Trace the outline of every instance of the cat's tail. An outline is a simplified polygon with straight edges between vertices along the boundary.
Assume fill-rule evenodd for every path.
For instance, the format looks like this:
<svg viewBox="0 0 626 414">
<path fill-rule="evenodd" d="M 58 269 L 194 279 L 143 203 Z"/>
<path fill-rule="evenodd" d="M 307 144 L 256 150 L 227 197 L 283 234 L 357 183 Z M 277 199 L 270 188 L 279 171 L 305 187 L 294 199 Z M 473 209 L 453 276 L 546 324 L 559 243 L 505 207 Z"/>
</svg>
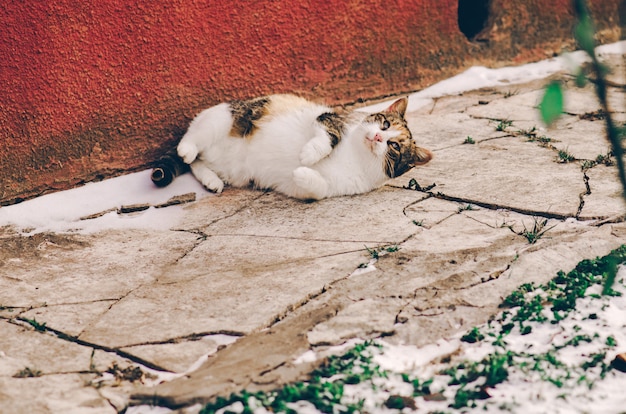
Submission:
<svg viewBox="0 0 626 414">
<path fill-rule="evenodd" d="M 189 165 L 184 162 L 178 155 L 175 150 L 174 150 L 167 153 L 157 161 L 154 164 L 151 176 L 151 179 L 156 186 L 160 187 L 164 187 L 170 184 L 174 179 L 176 177 L 189 171 L 190 169 Z"/>
</svg>

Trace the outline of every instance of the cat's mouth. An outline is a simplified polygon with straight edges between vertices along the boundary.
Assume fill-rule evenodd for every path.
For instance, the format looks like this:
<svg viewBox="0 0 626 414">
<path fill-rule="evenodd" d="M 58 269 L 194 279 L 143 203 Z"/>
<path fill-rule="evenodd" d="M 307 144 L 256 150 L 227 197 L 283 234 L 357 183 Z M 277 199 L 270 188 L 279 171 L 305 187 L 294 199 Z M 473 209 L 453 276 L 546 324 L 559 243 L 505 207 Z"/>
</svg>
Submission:
<svg viewBox="0 0 626 414">
<path fill-rule="evenodd" d="M 374 136 L 366 135 L 366 143 L 371 151 L 374 151 L 377 145 L 377 143 L 383 142 L 383 138 L 381 134 L 377 132 Z"/>
</svg>

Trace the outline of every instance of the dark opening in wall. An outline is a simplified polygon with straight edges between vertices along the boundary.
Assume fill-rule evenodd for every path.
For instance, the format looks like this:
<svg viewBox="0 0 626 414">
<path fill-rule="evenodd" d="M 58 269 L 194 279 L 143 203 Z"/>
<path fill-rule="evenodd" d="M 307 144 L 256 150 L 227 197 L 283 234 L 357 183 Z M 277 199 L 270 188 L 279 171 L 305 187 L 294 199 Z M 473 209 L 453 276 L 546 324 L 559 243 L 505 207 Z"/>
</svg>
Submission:
<svg viewBox="0 0 626 414">
<path fill-rule="evenodd" d="M 461 31 L 469 40 L 474 40 L 475 36 L 479 34 L 487 25 L 489 14 L 489 6 L 490 0 L 459 0 L 458 7 L 458 24 Z"/>
</svg>

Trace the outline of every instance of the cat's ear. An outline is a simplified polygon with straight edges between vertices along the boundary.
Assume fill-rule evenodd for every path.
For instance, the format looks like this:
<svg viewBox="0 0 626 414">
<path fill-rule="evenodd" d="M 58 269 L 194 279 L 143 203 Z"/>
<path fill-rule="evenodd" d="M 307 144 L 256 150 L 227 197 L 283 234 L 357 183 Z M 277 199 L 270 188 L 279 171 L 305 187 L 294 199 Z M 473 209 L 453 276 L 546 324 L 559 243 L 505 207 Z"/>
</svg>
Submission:
<svg viewBox="0 0 626 414">
<path fill-rule="evenodd" d="M 416 145 L 412 145 L 412 153 L 413 159 L 412 166 L 416 166 L 425 164 L 429 162 L 433 157 L 432 152 L 424 148 L 419 147 Z"/>
<path fill-rule="evenodd" d="M 408 105 L 408 99 L 407 97 L 403 97 L 403 98 L 396 100 L 392 105 L 387 108 L 384 112 L 393 112 L 399 114 L 403 119 Z"/>
</svg>

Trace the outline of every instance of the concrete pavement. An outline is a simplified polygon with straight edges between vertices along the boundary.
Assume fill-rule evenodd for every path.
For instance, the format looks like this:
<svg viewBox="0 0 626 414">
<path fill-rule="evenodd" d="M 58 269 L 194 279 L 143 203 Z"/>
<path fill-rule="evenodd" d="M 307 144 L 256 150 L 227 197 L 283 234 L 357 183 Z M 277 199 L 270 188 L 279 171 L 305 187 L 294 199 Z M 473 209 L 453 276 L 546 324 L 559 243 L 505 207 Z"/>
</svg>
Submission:
<svg viewBox="0 0 626 414">
<path fill-rule="evenodd" d="M 569 270 L 582 259 L 603 255 L 626 242 L 625 206 L 614 166 L 597 157 L 607 155 L 608 145 L 592 84 L 578 90 L 568 75 L 559 75 L 567 84 L 566 113 L 551 130 L 542 130 L 537 108 L 545 81 L 481 90 L 437 99 L 429 106 L 408 114 L 409 125 L 421 145 L 434 151 L 435 159 L 369 194 L 304 203 L 273 193 L 227 188 L 224 193 L 186 204 L 183 222 L 169 230 L 112 230 L 91 235 L 46 233 L 25 237 L 6 227 L 0 232 L 0 412 L 116 413 L 133 404 L 154 404 L 175 408 L 188 407 L 245 388 L 250 390 L 269 389 L 307 375 L 314 363 L 294 363 L 307 349 L 321 350 L 353 338 L 385 337 L 392 342 L 423 345 L 486 321 L 506 295 L 522 283 L 548 281 L 559 270 Z M 616 77 L 609 94 L 618 119 L 626 119 L 623 77 Z M 159 373 L 185 374 L 177 377 L 157 385 Z M 621 56 L 610 64 L 623 73 Z"/>
</svg>

